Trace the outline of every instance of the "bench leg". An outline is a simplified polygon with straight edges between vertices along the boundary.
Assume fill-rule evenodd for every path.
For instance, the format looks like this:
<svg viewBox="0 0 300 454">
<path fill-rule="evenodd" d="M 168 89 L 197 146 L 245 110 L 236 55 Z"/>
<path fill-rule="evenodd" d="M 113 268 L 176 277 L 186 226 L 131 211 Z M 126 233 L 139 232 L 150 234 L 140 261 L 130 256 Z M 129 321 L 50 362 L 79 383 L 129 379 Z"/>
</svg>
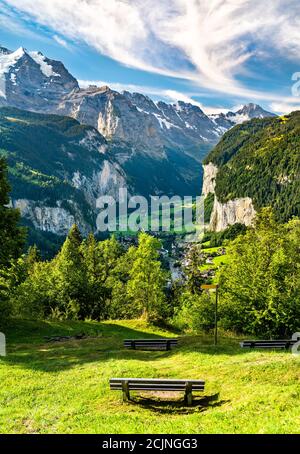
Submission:
<svg viewBox="0 0 300 454">
<path fill-rule="evenodd" d="M 193 401 L 192 392 L 192 387 L 191 383 L 186 383 L 185 396 L 185 401 L 189 407 L 190 406 L 191 406 Z"/>
<path fill-rule="evenodd" d="M 123 381 L 125 382 L 122 382 L 123 401 L 126 402 L 130 400 L 130 394 L 129 390 L 128 381 Z"/>
</svg>

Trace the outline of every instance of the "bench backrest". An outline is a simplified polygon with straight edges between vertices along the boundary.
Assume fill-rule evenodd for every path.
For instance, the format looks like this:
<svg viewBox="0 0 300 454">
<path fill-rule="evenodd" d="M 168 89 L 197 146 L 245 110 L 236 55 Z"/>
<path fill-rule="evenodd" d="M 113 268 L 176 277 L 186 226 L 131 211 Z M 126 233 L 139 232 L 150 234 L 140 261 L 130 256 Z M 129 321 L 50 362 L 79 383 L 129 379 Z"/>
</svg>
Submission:
<svg viewBox="0 0 300 454">
<path fill-rule="evenodd" d="M 156 345 L 165 345 L 170 344 L 168 345 L 174 346 L 178 344 L 178 339 L 128 339 L 124 340 L 124 345 L 129 347 L 134 345 L 139 346 L 144 346 L 151 345 L 149 346 Z"/>
<path fill-rule="evenodd" d="M 125 339 L 124 342 L 124 347 L 129 348 L 148 348 L 148 347 L 160 349 L 162 348 L 169 349 L 172 347 L 176 347 L 178 343 L 178 339 Z"/>
<path fill-rule="evenodd" d="M 205 386 L 205 381 L 201 380 L 194 380 L 186 379 L 188 380 L 165 379 L 152 379 L 130 378 L 114 378 L 110 380 L 110 388 L 113 390 L 123 390 L 123 383 L 127 383 L 130 390 L 168 391 L 184 391 L 188 383 L 194 391 L 203 391 Z"/>
<path fill-rule="evenodd" d="M 259 347 L 266 348 L 283 348 L 292 346 L 298 341 L 294 340 L 265 340 L 253 341 L 249 340 L 251 341 L 244 341 L 240 343 L 241 347 L 246 348 L 255 348 L 253 347 L 261 348 Z"/>
</svg>

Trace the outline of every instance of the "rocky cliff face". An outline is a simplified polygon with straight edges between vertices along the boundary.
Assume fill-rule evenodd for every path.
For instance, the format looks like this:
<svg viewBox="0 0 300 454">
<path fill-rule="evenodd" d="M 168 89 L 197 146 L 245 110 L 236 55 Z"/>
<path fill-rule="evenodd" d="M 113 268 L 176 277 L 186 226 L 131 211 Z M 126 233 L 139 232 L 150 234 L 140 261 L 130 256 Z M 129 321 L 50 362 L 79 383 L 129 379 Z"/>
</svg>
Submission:
<svg viewBox="0 0 300 454">
<path fill-rule="evenodd" d="M 264 207 L 271 207 L 277 221 L 284 223 L 295 217 L 300 216 L 299 199 L 300 195 L 299 172 L 300 165 L 299 150 L 299 144 L 300 112 L 297 111 L 283 117 L 253 119 L 248 122 L 240 124 L 226 133 L 217 145 L 203 162 L 209 170 L 212 164 L 218 168 L 215 189 L 216 198 L 215 207 L 211 222 L 211 226 L 216 229 L 220 229 L 229 223 L 236 222 L 241 222 L 247 225 L 251 223 L 255 213 Z M 207 207 L 211 207 L 212 197 L 207 202 Z M 208 171 L 208 176 L 212 173 Z"/>
<path fill-rule="evenodd" d="M 73 187 L 83 193 L 86 204 L 79 203 L 72 198 L 55 200 L 54 204 L 48 205 L 47 199 L 41 198 L 37 200 L 20 199 L 12 197 L 11 202 L 11 206 L 20 209 L 23 219 L 33 225 L 35 228 L 44 232 L 50 232 L 59 235 L 67 235 L 74 222 L 79 226 L 83 234 L 86 235 L 90 232 L 96 232 L 97 228 L 95 222 L 96 214 L 89 219 L 83 214 L 87 209 L 93 215 L 96 211 L 96 207 L 97 199 L 103 195 L 110 195 L 118 199 L 118 187 L 126 187 L 127 183 L 120 168 L 120 173 L 108 160 L 103 161 L 101 170 L 94 172 L 92 176 L 88 177 L 80 172 L 79 170 L 74 173 L 72 180 Z"/>
<path fill-rule="evenodd" d="M 125 174 L 121 167 L 111 158 L 106 141 L 93 127 L 81 125 L 75 120 L 69 118 L 50 115 L 38 114 L 7 107 L 0 109 L 0 156 L 4 155 L 8 161 L 9 169 L 9 176 L 12 186 L 11 201 L 12 205 L 20 209 L 25 223 L 44 232 L 49 232 L 64 236 L 75 221 L 83 232 L 96 231 L 97 199 L 102 195 L 108 195 L 117 196 L 119 187 L 130 187 Z"/>
<path fill-rule="evenodd" d="M 218 170 L 218 167 L 212 163 L 210 163 L 206 165 L 203 165 L 204 172 L 203 179 L 203 186 L 202 193 L 205 197 L 210 193 L 214 194 L 215 192 L 216 179 Z"/>
<path fill-rule="evenodd" d="M 228 227 L 237 223 L 243 224 L 247 226 L 252 226 L 256 213 L 251 198 L 241 198 L 233 200 L 223 204 L 218 201 L 216 197 L 215 198 L 214 205 L 209 226 L 210 230 L 218 232 L 225 230 Z"/>
<path fill-rule="evenodd" d="M 248 197 L 231 200 L 226 203 L 222 203 L 218 200 L 216 194 L 215 196 L 214 204 L 210 220 L 209 229 L 217 232 L 222 231 L 231 225 L 238 223 L 248 226 L 252 225 L 256 214 L 251 198 Z M 215 194 L 216 180 L 218 172 L 218 168 L 215 164 L 211 163 L 204 165 L 203 188 L 202 193 L 205 197 L 209 194 Z"/>
<path fill-rule="evenodd" d="M 73 213 L 62 207 L 63 201 L 58 199 L 56 202 L 56 206 L 48 206 L 46 201 L 39 200 L 37 201 L 25 199 L 11 199 L 11 206 L 19 209 L 22 215 L 23 219 L 27 221 L 35 227 L 35 228 L 44 232 L 48 232 L 60 235 L 66 235 L 74 223 L 80 226 L 82 232 L 87 234 L 92 230 L 92 226 L 88 224 L 80 212 L 80 207 L 75 204 L 70 199 L 68 203 L 73 205 Z"/>
<path fill-rule="evenodd" d="M 194 147 L 204 145 L 205 150 L 208 144 L 214 144 L 223 133 L 223 130 L 198 107 L 182 102 L 171 105 L 161 102 L 155 103 L 149 98 L 141 94 L 125 92 L 121 94 L 106 87 L 91 87 L 87 89 L 75 90 L 64 98 L 56 111 L 60 114 L 71 116 L 79 121 L 94 126 L 106 139 L 125 141 L 149 154 L 160 155 L 165 147 L 180 149 L 185 152 Z M 199 160 L 202 155 L 199 151 Z"/>
</svg>

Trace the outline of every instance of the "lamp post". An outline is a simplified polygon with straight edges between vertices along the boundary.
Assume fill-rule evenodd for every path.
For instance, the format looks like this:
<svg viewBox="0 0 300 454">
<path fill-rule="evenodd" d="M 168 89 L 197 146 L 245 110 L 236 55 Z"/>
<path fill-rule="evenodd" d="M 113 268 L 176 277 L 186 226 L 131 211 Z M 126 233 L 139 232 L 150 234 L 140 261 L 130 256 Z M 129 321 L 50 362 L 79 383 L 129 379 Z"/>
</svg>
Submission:
<svg viewBox="0 0 300 454">
<path fill-rule="evenodd" d="M 214 345 L 217 345 L 218 343 L 218 293 L 219 285 L 217 284 L 212 284 L 208 285 L 203 285 L 202 284 L 201 289 L 206 290 L 215 290 L 215 319 L 214 338 Z"/>
</svg>

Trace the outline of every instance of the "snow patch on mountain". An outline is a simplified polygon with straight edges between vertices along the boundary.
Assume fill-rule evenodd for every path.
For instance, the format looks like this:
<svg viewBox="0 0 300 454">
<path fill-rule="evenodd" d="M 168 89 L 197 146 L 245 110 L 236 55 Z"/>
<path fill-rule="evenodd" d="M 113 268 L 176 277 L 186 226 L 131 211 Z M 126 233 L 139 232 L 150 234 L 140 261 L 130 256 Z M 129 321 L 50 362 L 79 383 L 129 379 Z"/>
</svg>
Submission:
<svg viewBox="0 0 300 454">
<path fill-rule="evenodd" d="M 2 97 L 6 99 L 6 76 L 17 62 L 18 60 L 24 56 L 25 52 L 24 48 L 20 47 L 20 48 L 15 51 L 16 52 L 8 53 L 1 53 L 0 56 L 0 97 Z"/>
<path fill-rule="evenodd" d="M 161 115 L 154 113 L 153 114 L 157 119 L 159 122 L 161 128 L 164 129 L 164 127 L 169 130 L 169 129 L 173 128 L 177 128 L 179 127 L 170 122 L 165 118 L 161 117 Z"/>
<path fill-rule="evenodd" d="M 29 54 L 34 61 L 39 65 L 42 72 L 46 77 L 61 77 L 59 73 L 54 72 L 53 67 L 49 64 L 47 63 L 46 58 L 42 53 L 34 51 L 30 52 L 29 53 Z"/>
</svg>

